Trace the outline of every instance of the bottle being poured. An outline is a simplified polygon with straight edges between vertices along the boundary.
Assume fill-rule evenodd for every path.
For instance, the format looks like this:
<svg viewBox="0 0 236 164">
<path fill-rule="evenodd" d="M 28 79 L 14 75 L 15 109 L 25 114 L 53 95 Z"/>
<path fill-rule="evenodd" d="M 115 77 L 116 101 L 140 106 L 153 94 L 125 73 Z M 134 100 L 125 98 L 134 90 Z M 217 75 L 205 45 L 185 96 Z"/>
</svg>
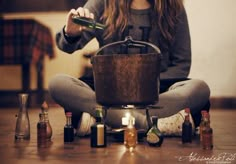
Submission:
<svg viewBox="0 0 236 164">
<path fill-rule="evenodd" d="M 105 29 L 105 25 L 100 23 L 96 22 L 94 19 L 80 16 L 76 15 L 73 15 L 72 17 L 72 21 L 75 23 L 80 25 L 83 26 L 87 27 L 91 29 L 96 29 L 103 30 Z"/>
</svg>

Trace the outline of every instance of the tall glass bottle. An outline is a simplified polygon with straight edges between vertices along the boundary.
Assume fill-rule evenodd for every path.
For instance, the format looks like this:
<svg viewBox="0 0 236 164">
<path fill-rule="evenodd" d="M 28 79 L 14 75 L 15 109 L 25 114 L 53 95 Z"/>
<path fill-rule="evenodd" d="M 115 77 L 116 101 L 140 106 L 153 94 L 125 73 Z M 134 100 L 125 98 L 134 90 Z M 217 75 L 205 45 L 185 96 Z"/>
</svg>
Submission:
<svg viewBox="0 0 236 164">
<path fill-rule="evenodd" d="M 131 151 L 133 151 L 134 147 L 135 148 L 137 144 L 137 131 L 134 125 L 134 120 L 133 122 L 134 118 L 131 116 L 130 115 L 128 122 L 128 126 L 125 128 L 124 133 L 124 144 L 126 147 L 127 148 Z"/>
<path fill-rule="evenodd" d="M 28 94 L 24 93 L 18 95 L 20 107 L 19 110 L 17 117 L 15 132 L 15 139 L 17 140 L 21 140 L 21 139 L 25 140 L 29 140 L 30 138 L 30 123 L 29 119 L 27 106 Z"/>
<path fill-rule="evenodd" d="M 150 146 L 154 146 L 159 147 L 162 145 L 164 138 L 162 134 L 158 128 L 158 118 L 157 116 L 153 116 L 151 117 L 152 121 L 152 126 L 150 130 L 148 131 L 147 136 L 147 141 Z"/>
<path fill-rule="evenodd" d="M 71 120 L 72 116 L 72 113 L 70 112 L 66 112 L 66 125 L 64 127 L 64 142 L 66 143 L 73 142 L 74 140 L 74 129 L 72 123 L 72 118 Z"/>
<path fill-rule="evenodd" d="M 213 130 L 210 125 L 210 117 L 209 113 L 205 113 L 206 117 L 205 115 L 206 119 L 206 123 L 204 127 L 203 125 L 202 132 L 202 143 L 201 141 L 203 149 L 213 149 Z"/>
<path fill-rule="evenodd" d="M 91 147 L 97 148 L 102 147 L 106 147 L 107 145 L 106 128 L 106 127 L 103 121 L 102 108 L 101 106 L 97 106 L 96 109 L 96 117 L 95 115 L 96 122 L 95 124 L 91 126 L 90 144 Z"/>
<path fill-rule="evenodd" d="M 47 133 L 47 140 L 50 141 L 51 141 L 51 139 L 53 132 L 51 125 L 49 121 L 48 110 L 48 105 L 46 101 L 45 100 L 41 106 L 42 114 L 44 114 L 44 116 L 47 128 L 46 127 Z"/>
<path fill-rule="evenodd" d="M 44 114 L 40 113 L 39 114 L 39 120 L 37 124 L 37 146 L 40 147 L 46 147 L 47 145 L 47 132 L 46 130 L 47 126 L 45 120 Z"/>
<path fill-rule="evenodd" d="M 190 121 L 190 111 L 188 107 L 186 110 L 185 108 L 185 114 L 186 112 L 184 123 L 183 121 L 182 128 L 182 143 L 191 143 L 192 141 L 192 123 Z"/>
</svg>

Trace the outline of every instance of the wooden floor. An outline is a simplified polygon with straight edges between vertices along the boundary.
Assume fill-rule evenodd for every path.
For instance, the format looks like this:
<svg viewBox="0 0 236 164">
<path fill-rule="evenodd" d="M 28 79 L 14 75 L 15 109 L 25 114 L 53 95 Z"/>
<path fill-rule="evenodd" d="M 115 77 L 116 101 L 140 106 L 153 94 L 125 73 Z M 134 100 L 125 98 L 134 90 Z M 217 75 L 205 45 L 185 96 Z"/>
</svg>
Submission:
<svg viewBox="0 0 236 164">
<path fill-rule="evenodd" d="M 27 142 L 15 142 L 14 137 L 16 119 L 15 116 L 18 112 L 18 108 L 12 108 L 0 109 L 0 164 L 10 164 L 21 163 L 26 164 L 31 163 L 35 164 L 44 162 L 52 164 L 73 163 L 89 163 L 100 164 L 104 163 L 121 164 L 134 164 L 138 163 L 143 164 L 158 163 L 166 164 L 182 163 L 236 163 L 236 138 L 235 140 L 236 132 L 236 110 L 218 109 L 212 109 L 211 114 L 211 122 L 214 132 L 214 146 L 213 150 L 203 150 L 200 145 L 198 138 L 194 139 L 193 143 L 186 145 L 182 145 L 180 138 L 165 138 L 163 145 L 159 148 L 149 147 L 145 141 L 139 142 L 133 153 L 127 151 L 123 144 L 113 140 L 109 140 L 107 148 L 90 148 L 89 138 L 77 138 L 73 144 L 64 144 L 63 139 L 63 130 L 65 123 L 65 119 L 63 111 L 60 107 L 51 107 L 49 111 L 49 117 L 51 125 L 53 129 L 53 135 L 52 142 L 48 148 L 37 148 L 36 131 L 36 125 L 38 121 L 38 114 L 40 110 L 39 108 L 29 108 L 29 114 L 31 126 L 31 139 Z"/>
</svg>

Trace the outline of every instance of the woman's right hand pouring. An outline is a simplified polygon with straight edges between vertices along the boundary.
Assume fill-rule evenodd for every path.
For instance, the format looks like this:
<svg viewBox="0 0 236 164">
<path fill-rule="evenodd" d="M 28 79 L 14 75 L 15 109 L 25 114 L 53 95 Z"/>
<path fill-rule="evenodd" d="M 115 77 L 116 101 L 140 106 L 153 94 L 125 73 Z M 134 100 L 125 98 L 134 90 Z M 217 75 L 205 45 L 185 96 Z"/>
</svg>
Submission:
<svg viewBox="0 0 236 164">
<path fill-rule="evenodd" d="M 80 35 L 82 31 L 86 29 L 86 27 L 84 26 L 79 25 L 74 23 L 72 19 L 73 14 L 74 15 L 77 15 L 83 17 L 94 19 L 94 14 L 89 11 L 89 10 L 85 8 L 80 7 L 76 9 L 71 9 L 67 16 L 66 27 L 65 25 L 64 30 L 66 35 L 71 37 L 75 37 Z"/>
</svg>

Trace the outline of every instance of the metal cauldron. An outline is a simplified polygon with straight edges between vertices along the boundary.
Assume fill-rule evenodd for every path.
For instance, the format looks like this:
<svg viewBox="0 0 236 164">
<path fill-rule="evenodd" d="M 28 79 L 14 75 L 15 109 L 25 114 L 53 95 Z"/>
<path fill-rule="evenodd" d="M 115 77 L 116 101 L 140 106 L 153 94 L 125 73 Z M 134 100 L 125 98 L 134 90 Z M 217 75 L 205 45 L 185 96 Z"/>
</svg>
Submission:
<svg viewBox="0 0 236 164">
<path fill-rule="evenodd" d="M 134 41 L 131 37 L 127 37 L 124 41 L 113 42 L 102 47 L 97 51 L 96 55 L 92 57 L 93 75 L 94 75 L 95 89 L 97 103 L 98 103 L 104 106 L 110 106 L 133 105 L 141 105 L 141 106 L 153 104 L 158 101 L 159 91 L 159 78 L 160 72 L 161 54 L 159 48 L 154 45 L 153 44 L 141 41 Z M 108 54 L 98 55 L 102 50 L 110 46 L 118 45 L 119 44 L 125 44 L 129 47 L 135 46 L 149 46 L 154 49 L 157 53 L 139 54 Z"/>
</svg>

